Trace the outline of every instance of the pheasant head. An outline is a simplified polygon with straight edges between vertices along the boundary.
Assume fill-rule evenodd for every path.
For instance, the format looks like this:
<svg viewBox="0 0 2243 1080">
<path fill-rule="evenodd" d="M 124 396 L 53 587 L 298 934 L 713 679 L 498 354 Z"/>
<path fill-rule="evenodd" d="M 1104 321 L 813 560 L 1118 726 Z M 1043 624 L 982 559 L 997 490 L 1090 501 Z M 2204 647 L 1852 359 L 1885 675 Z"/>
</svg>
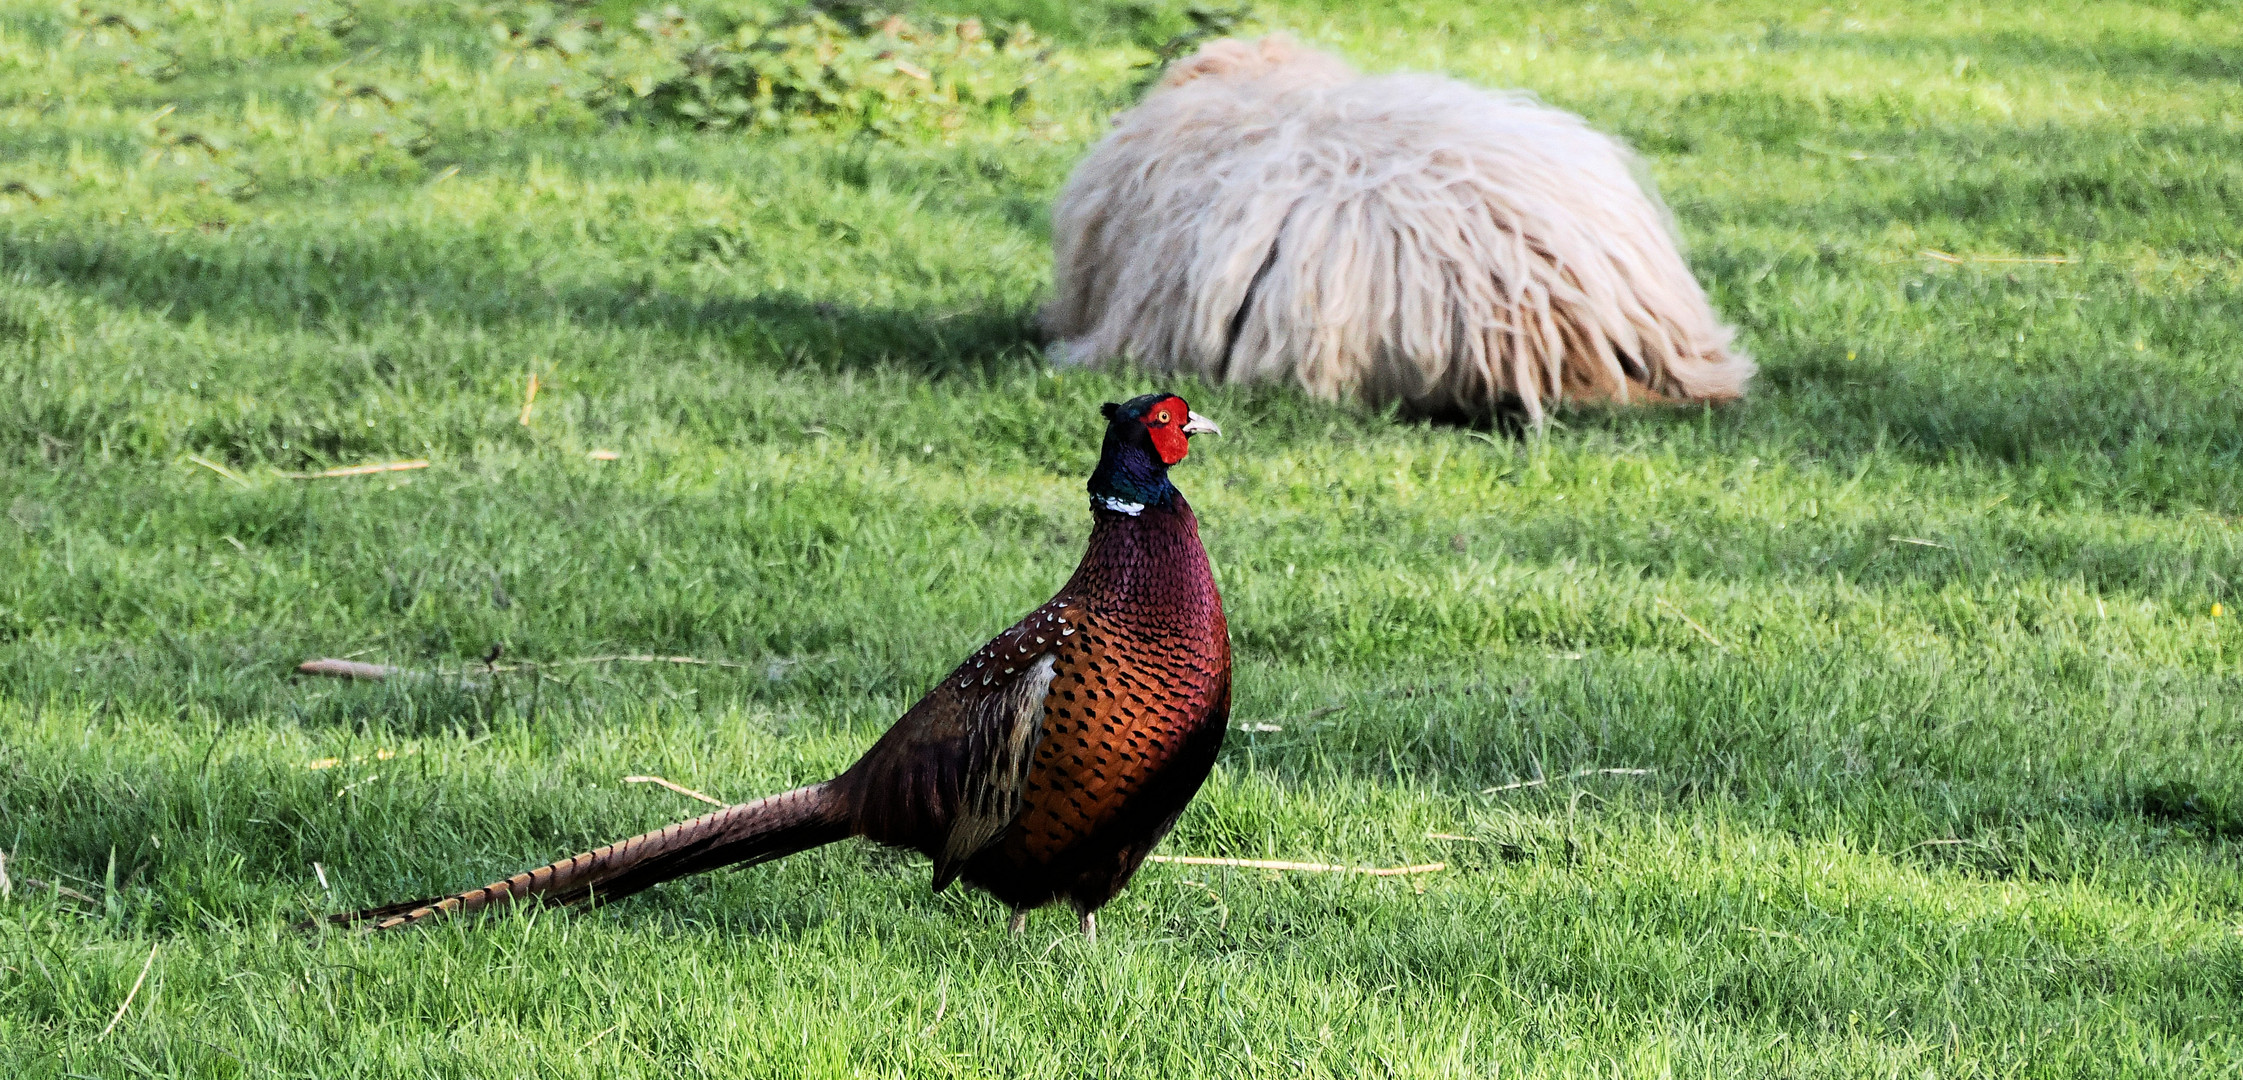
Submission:
<svg viewBox="0 0 2243 1080">
<path fill-rule="evenodd" d="M 1102 410 L 1108 421 L 1100 460 L 1087 485 L 1096 505 L 1134 515 L 1147 506 L 1164 507 L 1171 505 L 1179 494 L 1167 478 L 1168 469 L 1186 457 L 1190 435 L 1221 433 L 1216 423 L 1191 410 L 1182 398 L 1165 392 L 1138 396 L 1124 403 L 1106 403 Z"/>
</svg>

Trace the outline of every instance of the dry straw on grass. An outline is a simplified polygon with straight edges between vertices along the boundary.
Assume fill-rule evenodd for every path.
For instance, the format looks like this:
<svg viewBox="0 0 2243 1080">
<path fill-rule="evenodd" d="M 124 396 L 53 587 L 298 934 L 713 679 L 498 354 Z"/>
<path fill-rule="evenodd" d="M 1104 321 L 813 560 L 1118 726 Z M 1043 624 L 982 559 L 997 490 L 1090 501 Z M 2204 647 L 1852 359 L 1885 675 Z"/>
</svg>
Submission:
<svg viewBox="0 0 2243 1080">
<path fill-rule="evenodd" d="M 1348 873 L 1372 876 L 1402 876 L 1438 872 L 1446 869 L 1446 862 L 1396 867 L 1362 867 L 1283 860 L 1255 860 L 1213 857 L 1149 855 L 1147 862 L 1298 872 L 1327 873 Z"/>
<path fill-rule="evenodd" d="M 621 778 L 624 783 L 651 783 L 675 792 L 715 806 L 724 807 L 730 805 L 721 800 L 694 789 L 683 786 L 660 776 L 648 775 L 632 775 Z"/>
<path fill-rule="evenodd" d="M 424 458 L 373 463 L 308 472 L 279 472 L 280 477 L 299 480 L 344 478 L 423 469 L 430 467 L 430 462 Z"/>
<path fill-rule="evenodd" d="M 1054 210 L 1056 297 L 1044 314 L 1065 362 L 1133 361 L 1158 370 L 1192 372 L 1217 383 L 1291 379 L 1319 398 L 1398 402 L 1420 415 L 1476 417 L 1515 408 L 1537 423 L 1557 401 L 1709 401 L 1739 398 L 1753 371 L 1684 264 L 1668 213 L 1641 181 L 1633 155 L 1571 113 L 1429 75 L 1358 76 L 1338 59 L 1275 36 L 1255 43 L 1223 39 L 1180 61 L 1073 173 Z"/>
</svg>

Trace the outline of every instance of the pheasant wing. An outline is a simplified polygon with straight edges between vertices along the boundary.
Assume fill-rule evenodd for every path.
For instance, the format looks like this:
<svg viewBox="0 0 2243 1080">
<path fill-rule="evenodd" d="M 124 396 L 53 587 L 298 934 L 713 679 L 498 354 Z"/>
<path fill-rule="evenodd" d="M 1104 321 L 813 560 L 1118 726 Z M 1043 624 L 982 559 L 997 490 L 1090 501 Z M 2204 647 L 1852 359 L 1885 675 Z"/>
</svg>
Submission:
<svg viewBox="0 0 2243 1080">
<path fill-rule="evenodd" d="M 934 860 L 934 888 L 939 891 L 957 877 L 967 860 L 997 839 L 1022 811 L 1022 791 L 1040 738 L 1060 640 L 1073 633 L 1074 611 L 1064 595 L 1039 609 L 968 658 L 910 710 L 843 778 L 856 800 L 862 834 L 878 842 L 916 848 Z"/>
<path fill-rule="evenodd" d="M 1040 734 L 1048 689 L 1054 677 L 1055 657 L 1047 651 L 996 692 L 976 703 L 977 721 L 968 727 L 957 775 L 957 801 L 940 851 L 934 853 L 934 890 L 941 891 L 957 876 L 968 859 L 997 838 L 1016 819 L 1022 808 L 1022 791 Z"/>
</svg>

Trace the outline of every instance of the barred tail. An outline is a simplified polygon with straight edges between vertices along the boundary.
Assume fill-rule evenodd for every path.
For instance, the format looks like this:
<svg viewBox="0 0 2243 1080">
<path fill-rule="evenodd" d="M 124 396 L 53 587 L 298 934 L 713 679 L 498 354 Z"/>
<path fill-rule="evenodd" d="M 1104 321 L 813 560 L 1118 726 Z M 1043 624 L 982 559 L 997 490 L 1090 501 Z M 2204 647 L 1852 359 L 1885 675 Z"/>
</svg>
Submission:
<svg viewBox="0 0 2243 1080">
<path fill-rule="evenodd" d="M 617 899 L 676 878 L 729 865 L 751 865 L 846 838 L 855 831 L 832 783 L 821 783 L 739 805 L 603 847 L 460 894 L 410 901 L 329 917 L 327 921 L 345 924 L 371 923 L 374 930 L 401 928 L 450 914 L 466 914 L 535 896 L 548 903 L 571 904 Z"/>
</svg>

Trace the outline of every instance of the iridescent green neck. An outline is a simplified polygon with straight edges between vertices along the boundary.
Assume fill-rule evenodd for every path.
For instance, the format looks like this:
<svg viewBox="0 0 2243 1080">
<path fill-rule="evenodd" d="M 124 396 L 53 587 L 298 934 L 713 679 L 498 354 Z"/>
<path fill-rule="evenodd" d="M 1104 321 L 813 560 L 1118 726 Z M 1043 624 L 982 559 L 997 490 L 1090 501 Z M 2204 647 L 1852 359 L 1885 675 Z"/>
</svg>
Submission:
<svg viewBox="0 0 2243 1080">
<path fill-rule="evenodd" d="M 1110 429 L 1101 459 L 1089 480 L 1088 489 L 1093 497 L 1141 506 L 1164 507 L 1172 504 L 1179 494 L 1167 476 L 1168 468 L 1149 448 L 1124 441 Z"/>
</svg>

